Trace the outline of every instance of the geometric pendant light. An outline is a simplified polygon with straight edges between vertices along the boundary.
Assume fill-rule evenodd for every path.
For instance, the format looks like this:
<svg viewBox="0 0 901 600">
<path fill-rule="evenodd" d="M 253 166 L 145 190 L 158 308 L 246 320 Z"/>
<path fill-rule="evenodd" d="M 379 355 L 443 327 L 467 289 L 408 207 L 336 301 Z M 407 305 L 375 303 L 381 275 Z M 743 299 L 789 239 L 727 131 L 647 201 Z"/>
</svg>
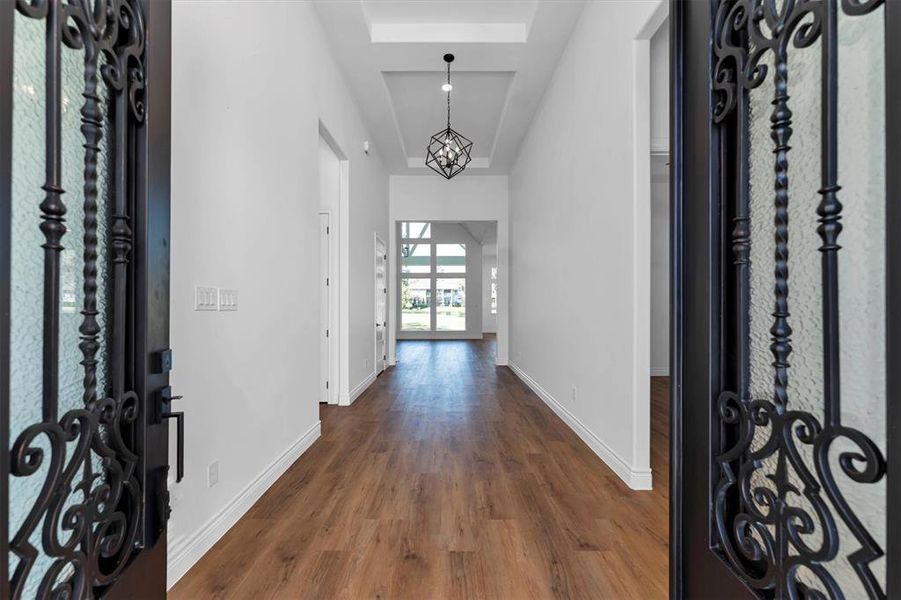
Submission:
<svg viewBox="0 0 901 600">
<path fill-rule="evenodd" d="M 447 179 L 450 179 L 464 170 L 466 166 L 471 160 L 472 142 L 468 139 L 451 128 L 450 115 L 450 94 L 452 87 L 450 80 L 450 64 L 454 59 L 453 54 L 445 54 L 444 59 L 447 64 L 447 83 L 441 87 L 447 94 L 447 124 L 446 128 L 431 136 L 427 149 L 426 165 Z"/>
</svg>

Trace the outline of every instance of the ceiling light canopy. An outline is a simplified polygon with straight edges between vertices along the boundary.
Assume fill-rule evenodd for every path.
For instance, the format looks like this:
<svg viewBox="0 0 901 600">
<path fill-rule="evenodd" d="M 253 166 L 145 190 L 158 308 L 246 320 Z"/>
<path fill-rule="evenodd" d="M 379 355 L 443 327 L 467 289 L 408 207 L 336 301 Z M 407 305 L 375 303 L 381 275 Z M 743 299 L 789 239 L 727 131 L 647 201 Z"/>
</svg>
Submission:
<svg viewBox="0 0 901 600">
<path fill-rule="evenodd" d="M 447 64 L 447 83 L 441 87 L 447 94 L 447 127 L 441 131 L 431 136 L 427 149 L 426 165 L 447 179 L 450 179 L 464 170 L 466 166 L 471 160 L 471 154 L 472 142 L 451 128 L 450 115 L 450 92 L 452 88 L 450 81 L 450 64 L 454 59 L 453 54 L 445 54 L 444 59 Z"/>
</svg>

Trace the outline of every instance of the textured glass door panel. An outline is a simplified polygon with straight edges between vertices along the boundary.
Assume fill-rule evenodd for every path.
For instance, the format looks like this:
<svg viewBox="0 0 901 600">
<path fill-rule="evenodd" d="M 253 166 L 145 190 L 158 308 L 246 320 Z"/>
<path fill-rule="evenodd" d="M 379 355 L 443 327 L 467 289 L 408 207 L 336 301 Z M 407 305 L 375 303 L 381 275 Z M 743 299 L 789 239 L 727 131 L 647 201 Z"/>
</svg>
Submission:
<svg viewBox="0 0 901 600">
<path fill-rule="evenodd" d="M 42 383 L 44 259 L 40 204 L 44 198 L 45 168 L 45 51 L 46 23 L 18 16 L 15 23 L 14 51 L 11 278 L 10 353 L 10 420 L 13 439 L 30 424 L 42 421 Z M 80 348 L 84 307 L 85 266 L 85 140 L 81 131 L 84 82 L 84 53 L 63 46 L 61 54 L 61 184 L 66 210 L 60 262 L 59 325 L 59 415 L 86 405 L 84 356 Z M 109 119 L 105 120 L 98 161 L 97 223 L 98 254 L 96 278 L 97 292 L 97 320 L 100 330 L 96 373 L 98 394 L 106 395 L 107 264 L 108 194 Z M 10 477 L 10 532 L 18 532 L 47 478 L 48 460 L 30 477 Z M 53 561 L 40 551 L 22 587 L 25 597 L 33 597 Z M 90 468 L 97 477 L 88 488 L 93 491 L 105 483 L 100 458 L 92 452 Z M 85 500 L 84 492 L 73 492 L 65 499 L 64 512 Z M 29 538 L 31 545 L 41 550 L 42 527 L 36 528 Z M 42 435 L 33 445 L 50 457 L 51 447 Z M 59 539 L 65 542 L 72 534 L 61 521 L 57 527 Z M 97 86 L 104 113 L 108 107 L 106 85 Z M 74 451 L 75 440 L 66 445 L 67 457 Z M 10 558 L 11 570 L 15 570 L 18 561 Z M 56 580 L 65 579 L 68 568 Z"/>
<path fill-rule="evenodd" d="M 790 102 L 793 107 L 791 149 L 788 155 L 788 219 L 787 252 L 789 319 L 792 329 L 792 348 L 787 390 L 791 403 L 806 410 L 821 413 L 823 409 L 823 363 L 820 237 L 817 233 L 820 179 L 821 117 L 820 107 L 821 81 L 820 41 L 811 47 L 791 54 Z M 774 79 L 770 76 L 761 86 L 750 91 L 750 204 L 751 252 L 750 270 L 751 362 L 751 396 L 757 398 L 771 398 L 773 394 L 773 356 L 770 349 L 775 297 L 776 235 L 774 196 L 774 143 L 771 137 L 774 89 Z M 772 56 L 768 54 L 764 63 L 772 71 Z"/>
<path fill-rule="evenodd" d="M 885 77 L 884 10 L 878 10 L 855 18 L 839 12 L 839 60 L 838 133 L 839 197 L 843 205 L 839 260 L 839 330 L 841 342 L 841 418 L 843 424 L 864 432 L 885 455 L 886 449 L 886 329 L 885 282 L 886 250 L 885 209 L 886 201 L 885 178 Z M 862 487 L 838 470 L 837 483 L 854 511 L 880 548 L 886 549 L 886 479 Z M 849 598 L 864 592 L 846 561 L 841 582 Z M 886 557 L 882 557 L 869 564 L 880 584 L 885 589 Z M 854 445 L 842 438 L 837 441 L 830 454 L 833 465 L 841 452 L 858 451 Z M 859 545 L 841 522 L 840 534 L 845 556 Z M 898 549 L 893 550 L 895 568 L 899 568 Z"/>
<path fill-rule="evenodd" d="M 168 4 L 142 0 L 7 2 L 2 12 L 13 17 L 11 35 L 0 41 L 13 72 L 12 125 L 9 136 L 12 158 L 10 217 L 11 222 L 10 291 L 10 444 L 8 476 L 11 503 L 8 535 L 2 540 L 10 574 L 3 584 L 13 598 L 134 596 L 136 578 L 157 596 L 163 587 L 164 562 L 147 555 L 164 533 L 166 517 L 166 407 L 142 402 L 150 386 L 155 394 L 168 385 L 166 373 L 150 373 L 149 352 L 168 345 L 168 199 L 148 203 L 147 192 L 158 178 L 168 188 L 168 173 L 150 167 L 150 156 L 167 144 L 147 144 L 148 83 L 144 67 L 147 13 L 159 9 L 154 48 L 166 57 L 168 50 Z M 159 65 L 160 104 L 166 106 L 168 71 Z M 156 120 L 157 132 L 167 134 L 168 122 Z M 149 282 L 154 294 L 143 294 L 140 282 Z M 4 389 L 2 421 L 6 422 L 6 393 Z M 165 120 L 166 111 L 153 113 Z"/>
<path fill-rule="evenodd" d="M 818 40 L 809 48 L 791 54 L 790 101 L 793 107 L 791 149 L 788 155 L 788 202 L 784 230 L 777 223 L 775 164 L 772 120 L 776 90 L 775 77 L 768 77 L 762 85 L 749 91 L 750 255 L 750 396 L 775 401 L 774 355 L 771 349 L 776 297 L 777 259 L 785 260 L 786 286 L 792 349 L 785 384 L 788 407 L 823 415 L 823 382 L 822 297 L 817 208 L 819 203 L 821 131 L 821 47 Z M 780 466 L 779 452 L 767 455 L 751 477 L 752 486 L 779 495 L 773 479 Z M 771 426 L 755 428 L 752 448 L 759 452 L 775 434 Z M 786 502 L 810 514 L 815 509 L 803 494 L 787 494 Z M 812 469 L 814 464 L 813 446 L 797 444 L 801 460 Z M 822 544 L 822 531 L 818 527 L 803 538 L 812 548 Z M 799 490 L 804 489 L 798 473 L 789 469 L 788 478 Z M 768 53 L 763 63 L 772 74 L 773 55 Z M 815 585 L 802 570 L 798 578 Z M 776 526 L 768 525 L 769 534 L 777 538 Z M 765 512 L 762 502 L 757 508 Z"/>
<path fill-rule="evenodd" d="M 762 83 L 748 91 L 748 137 L 750 261 L 749 270 L 749 398 L 773 402 L 781 412 L 798 411 L 811 415 L 821 427 L 827 425 L 824 348 L 824 276 L 820 209 L 823 187 L 822 38 L 803 48 L 788 46 L 786 113 L 779 113 L 775 53 L 767 50 L 759 64 L 769 73 Z M 884 55 L 882 11 L 852 18 L 839 11 L 838 157 L 842 231 L 838 239 L 839 321 L 841 424 L 861 430 L 885 453 L 885 320 Z M 797 581 L 826 594 L 830 577 L 848 598 L 867 597 L 868 592 L 849 557 L 864 546 L 841 516 L 837 501 L 822 489 L 816 461 L 816 444 L 805 441 L 799 423 L 786 429 L 791 440 L 785 448 L 771 446 L 774 438 L 781 435 L 768 417 L 754 427 L 747 460 L 751 493 L 741 504 L 764 516 L 768 511 L 764 495 L 781 496 L 785 505 L 813 518 L 808 530 L 800 529 L 796 540 L 786 542 L 786 557 L 797 553 L 801 543 L 812 549 L 824 547 L 828 528 L 834 527 L 839 550 L 834 558 L 823 562 L 827 574 L 817 574 L 804 565 L 797 572 Z M 827 451 L 839 491 L 878 547 L 885 549 L 885 478 L 869 486 L 856 483 L 838 466 L 841 452 L 861 452 L 847 437 L 837 436 Z M 749 533 L 761 546 L 786 535 L 774 522 Z M 885 557 L 865 563 L 879 586 L 885 586 Z M 786 153 L 779 155 L 775 128 L 790 126 Z M 787 332 L 788 353 L 777 350 L 775 327 Z M 781 188 L 787 180 L 785 211 L 780 211 Z M 786 485 L 779 485 L 780 473 L 784 473 Z M 789 446 L 796 457 L 787 459 Z M 784 358 L 785 369 L 775 367 Z"/>
<path fill-rule="evenodd" d="M 10 350 L 10 430 L 14 439 L 17 432 L 42 419 L 42 331 L 44 237 L 39 228 L 41 212 L 39 206 L 43 198 L 45 144 L 44 137 L 45 94 L 44 71 L 44 24 L 30 19 L 17 19 L 15 24 L 14 61 L 12 200 Z M 49 466 L 46 461 L 34 476 L 27 478 L 9 477 L 10 507 L 10 535 L 18 530 L 38 496 Z M 48 568 L 50 560 L 40 553 L 33 569 L 36 575 L 28 578 L 24 584 L 25 597 L 35 597 L 41 574 Z M 29 537 L 30 544 L 41 549 L 39 529 Z M 50 445 L 43 438 L 35 444 L 45 453 L 50 453 Z M 9 556 L 11 571 L 15 569 L 17 561 Z"/>
</svg>

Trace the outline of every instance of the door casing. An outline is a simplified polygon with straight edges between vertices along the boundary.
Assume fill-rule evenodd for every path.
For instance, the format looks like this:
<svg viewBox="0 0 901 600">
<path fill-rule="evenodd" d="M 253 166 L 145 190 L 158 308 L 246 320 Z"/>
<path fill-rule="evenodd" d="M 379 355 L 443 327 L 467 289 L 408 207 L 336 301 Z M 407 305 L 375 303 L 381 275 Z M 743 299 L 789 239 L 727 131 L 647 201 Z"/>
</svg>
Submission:
<svg viewBox="0 0 901 600">
<path fill-rule="evenodd" d="M 376 325 L 374 339 L 375 350 L 374 355 L 374 371 L 377 377 L 387 366 L 387 340 L 388 336 L 387 317 L 387 294 L 389 274 L 388 275 L 387 244 L 377 232 L 374 235 L 374 320 Z M 384 282 L 379 285 L 378 274 L 380 262 L 384 270 Z M 381 343 L 379 343 L 379 331 L 382 335 Z"/>
</svg>

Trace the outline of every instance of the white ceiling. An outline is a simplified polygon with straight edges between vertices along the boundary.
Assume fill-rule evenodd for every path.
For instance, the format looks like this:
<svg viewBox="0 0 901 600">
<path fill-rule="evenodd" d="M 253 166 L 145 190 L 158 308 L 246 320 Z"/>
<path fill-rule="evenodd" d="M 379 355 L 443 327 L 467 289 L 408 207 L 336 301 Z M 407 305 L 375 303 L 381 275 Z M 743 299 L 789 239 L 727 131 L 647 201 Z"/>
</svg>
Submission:
<svg viewBox="0 0 901 600">
<path fill-rule="evenodd" d="M 424 164 L 426 145 L 430 136 L 446 126 L 446 95 L 440 90 L 446 76 L 443 55 L 449 51 L 457 56 L 452 66 L 452 127 L 473 141 L 473 161 L 467 169 L 466 174 L 506 174 L 516 157 L 519 146 L 584 4 L 584 0 L 315 0 L 316 8 L 332 49 L 362 111 L 376 146 L 391 174 L 431 174 Z"/>
</svg>

